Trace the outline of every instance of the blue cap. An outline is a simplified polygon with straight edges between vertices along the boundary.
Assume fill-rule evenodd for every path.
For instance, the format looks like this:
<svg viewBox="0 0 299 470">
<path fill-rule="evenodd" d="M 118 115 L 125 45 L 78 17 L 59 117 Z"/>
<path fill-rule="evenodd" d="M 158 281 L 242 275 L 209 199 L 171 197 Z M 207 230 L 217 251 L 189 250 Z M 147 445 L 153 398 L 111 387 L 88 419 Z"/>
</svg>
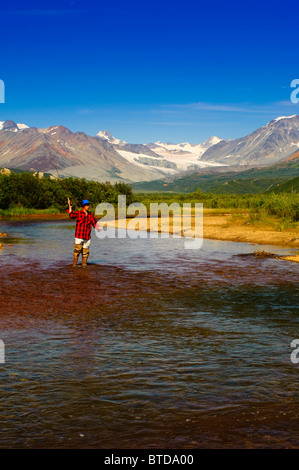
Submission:
<svg viewBox="0 0 299 470">
<path fill-rule="evenodd" d="M 90 202 L 87 200 L 83 200 L 81 204 L 81 206 L 90 205 Z"/>
</svg>

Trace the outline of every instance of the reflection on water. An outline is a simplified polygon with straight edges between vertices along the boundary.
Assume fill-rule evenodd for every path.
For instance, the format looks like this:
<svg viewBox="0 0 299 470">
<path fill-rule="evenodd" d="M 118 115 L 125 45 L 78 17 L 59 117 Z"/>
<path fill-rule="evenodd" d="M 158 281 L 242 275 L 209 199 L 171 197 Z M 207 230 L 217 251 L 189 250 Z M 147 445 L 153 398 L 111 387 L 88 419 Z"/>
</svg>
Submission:
<svg viewBox="0 0 299 470">
<path fill-rule="evenodd" d="M 291 340 L 298 337 L 298 283 L 299 265 L 279 260 L 234 256 L 240 253 L 248 253 L 260 247 L 251 245 L 205 240 L 202 250 L 185 250 L 182 239 L 114 239 L 98 240 L 94 234 L 91 248 L 90 265 L 85 269 L 71 267 L 73 239 L 72 222 L 58 221 L 12 222 L 1 225 L 1 230 L 14 238 L 15 245 L 0 251 L 1 274 L 0 293 L 1 338 L 6 344 L 6 363 L 1 366 L 0 447 L 192 448 L 201 447 L 298 447 L 299 438 L 298 423 L 298 367 L 290 362 Z M 269 247 L 269 251 L 289 254 L 290 250 Z"/>
</svg>

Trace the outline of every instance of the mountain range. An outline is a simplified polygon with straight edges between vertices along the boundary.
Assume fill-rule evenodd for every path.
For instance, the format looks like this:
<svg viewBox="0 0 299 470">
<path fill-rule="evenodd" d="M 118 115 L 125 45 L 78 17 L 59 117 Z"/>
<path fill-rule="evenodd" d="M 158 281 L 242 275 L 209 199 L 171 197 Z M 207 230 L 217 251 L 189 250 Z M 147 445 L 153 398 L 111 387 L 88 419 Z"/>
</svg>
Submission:
<svg viewBox="0 0 299 470">
<path fill-rule="evenodd" d="M 54 126 L 44 129 L 32 127 L 20 128 L 10 121 L 5 121 L 0 132 L 0 167 L 14 168 L 47 172 L 56 174 L 56 168 L 61 171 L 61 175 L 67 176 L 82 177 L 103 181 L 116 181 L 121 180 L 132 181 L 157 179 L 166 174 L 152 168 L 148 171 L 141 165 L 132 163 L 119 154 L 110 143 L 98 137 L 93 137 L 81 132 L 74 133 L 63 126 Z"/>
<path fill-rule="evenodd" d="M 258 129 L 245 137 L 233 140 L 222 141 L 211 147 L 205 152 L 201 158 L 202 161 L 214 161 L 220 163 L 243 165 L 268 165 L 277 163 L 287 157 L 299 147 L 299 114 L 287 117 L 280 117 L 273 120 L 266 125 Z"/>
<path fill-rule="evenodd" d="M 159 141 L 145 144 L 133 144 L 116 138 L 107 130 L 99 131 L 97 135 L 91 136 L 83 132 L 73 132 L 61 125 L 53 126 L 43 129 L 16 123 L 10 120 L 0 121 L 0 167 L 16 169 L 46 172 L 55 174 L 57 167 L 63 176 L 83 177 L 100 181 L 120 181 L 132 182 L 163 180 L 167 177 L 181 178 L 189 174 L 227 172 L 274 165 L 287 159 L 299 148 L 299 115 L 280 117 L 242 138 L 225 140 L 214 136 L 198 144 L 186 142 L 177 144 L 171 142 L 165 143 Z"/>
</svg>

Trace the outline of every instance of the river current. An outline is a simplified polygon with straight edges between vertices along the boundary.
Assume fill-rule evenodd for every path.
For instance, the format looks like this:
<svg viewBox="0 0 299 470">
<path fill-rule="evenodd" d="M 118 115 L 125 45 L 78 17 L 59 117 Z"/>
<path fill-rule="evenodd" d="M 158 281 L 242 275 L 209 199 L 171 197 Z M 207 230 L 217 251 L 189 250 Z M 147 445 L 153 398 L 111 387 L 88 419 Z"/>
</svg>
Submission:
<svg viewBox="0 0 299 470">
<path fill-rule="evenodd" d="M 141 239 L 119 238 L 99 240 L 93 232 L 88 268 L 72 267 L 74 224 L 68 220 L 12 220 L 0 222 L 0 232 L 8 234 L 3 243 L 13 244 L 0 250 L 0 338 L 5 343 L 5 363 L 0 365 L 0 448 L 176 448 L 299 447 L 299 365 L 291 361 L 291 340 L 299 338 L 298 305 L 299 264 L 272 258 L 262 259 L 245 255 L 261 249 L 281 254 L 293 254 L 291 249 L 240 243 L 205 240 L 200 250 L 185 250 L 183 239 L 173 238 Z"/>
</svg>

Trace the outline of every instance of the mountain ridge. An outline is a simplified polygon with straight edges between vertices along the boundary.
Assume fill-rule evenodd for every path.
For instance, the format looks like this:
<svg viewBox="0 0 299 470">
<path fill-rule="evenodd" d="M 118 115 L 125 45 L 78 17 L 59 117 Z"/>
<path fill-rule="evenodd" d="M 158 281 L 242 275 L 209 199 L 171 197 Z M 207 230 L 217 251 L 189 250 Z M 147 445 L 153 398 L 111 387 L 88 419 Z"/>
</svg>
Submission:
<svg viewBox="0 0 299 470">
<path fill-rule="evenodd" d="M 201 161 L 214 161 L 220 163 L 241 164 L 271 165 L 283 160 L 295 150 L 295 147 L 299 147 L 299 115 L 293 115 L 288 117 L 284 116 L 274 119 L 264 126 L 243 137 L 233 140 L 221 141 L 207 150 L 201 157 Z"/>
<path fill-rule="evenodd" d="M 132 144 L 116 138 L 107 130 L 98 132 L 94 137 L 80 131 L 74 132 L 62 125 L 51 126 L 47 128 L 30 127 L 25 124 L 17 124 L 12 120 L 0 121 L 0 166 L 47 172 L 55 171 L 56 166 L 67 176 L 84 177 L 88 179 L 135 182 L 160 180 L 168 176 L 174 178 L 190 173 L 239 171 L 239 167 L 247 168 L 263 166 L 267 167 L 290 158 L 296 162 L 294 155 L 299 147 L 299 115 L 279 117 L 244 137 L 224 140 L 214 135 L 199 144 L 185 142 L 177 144 L 159 142 L 144 144 Z"/>
</svg>

